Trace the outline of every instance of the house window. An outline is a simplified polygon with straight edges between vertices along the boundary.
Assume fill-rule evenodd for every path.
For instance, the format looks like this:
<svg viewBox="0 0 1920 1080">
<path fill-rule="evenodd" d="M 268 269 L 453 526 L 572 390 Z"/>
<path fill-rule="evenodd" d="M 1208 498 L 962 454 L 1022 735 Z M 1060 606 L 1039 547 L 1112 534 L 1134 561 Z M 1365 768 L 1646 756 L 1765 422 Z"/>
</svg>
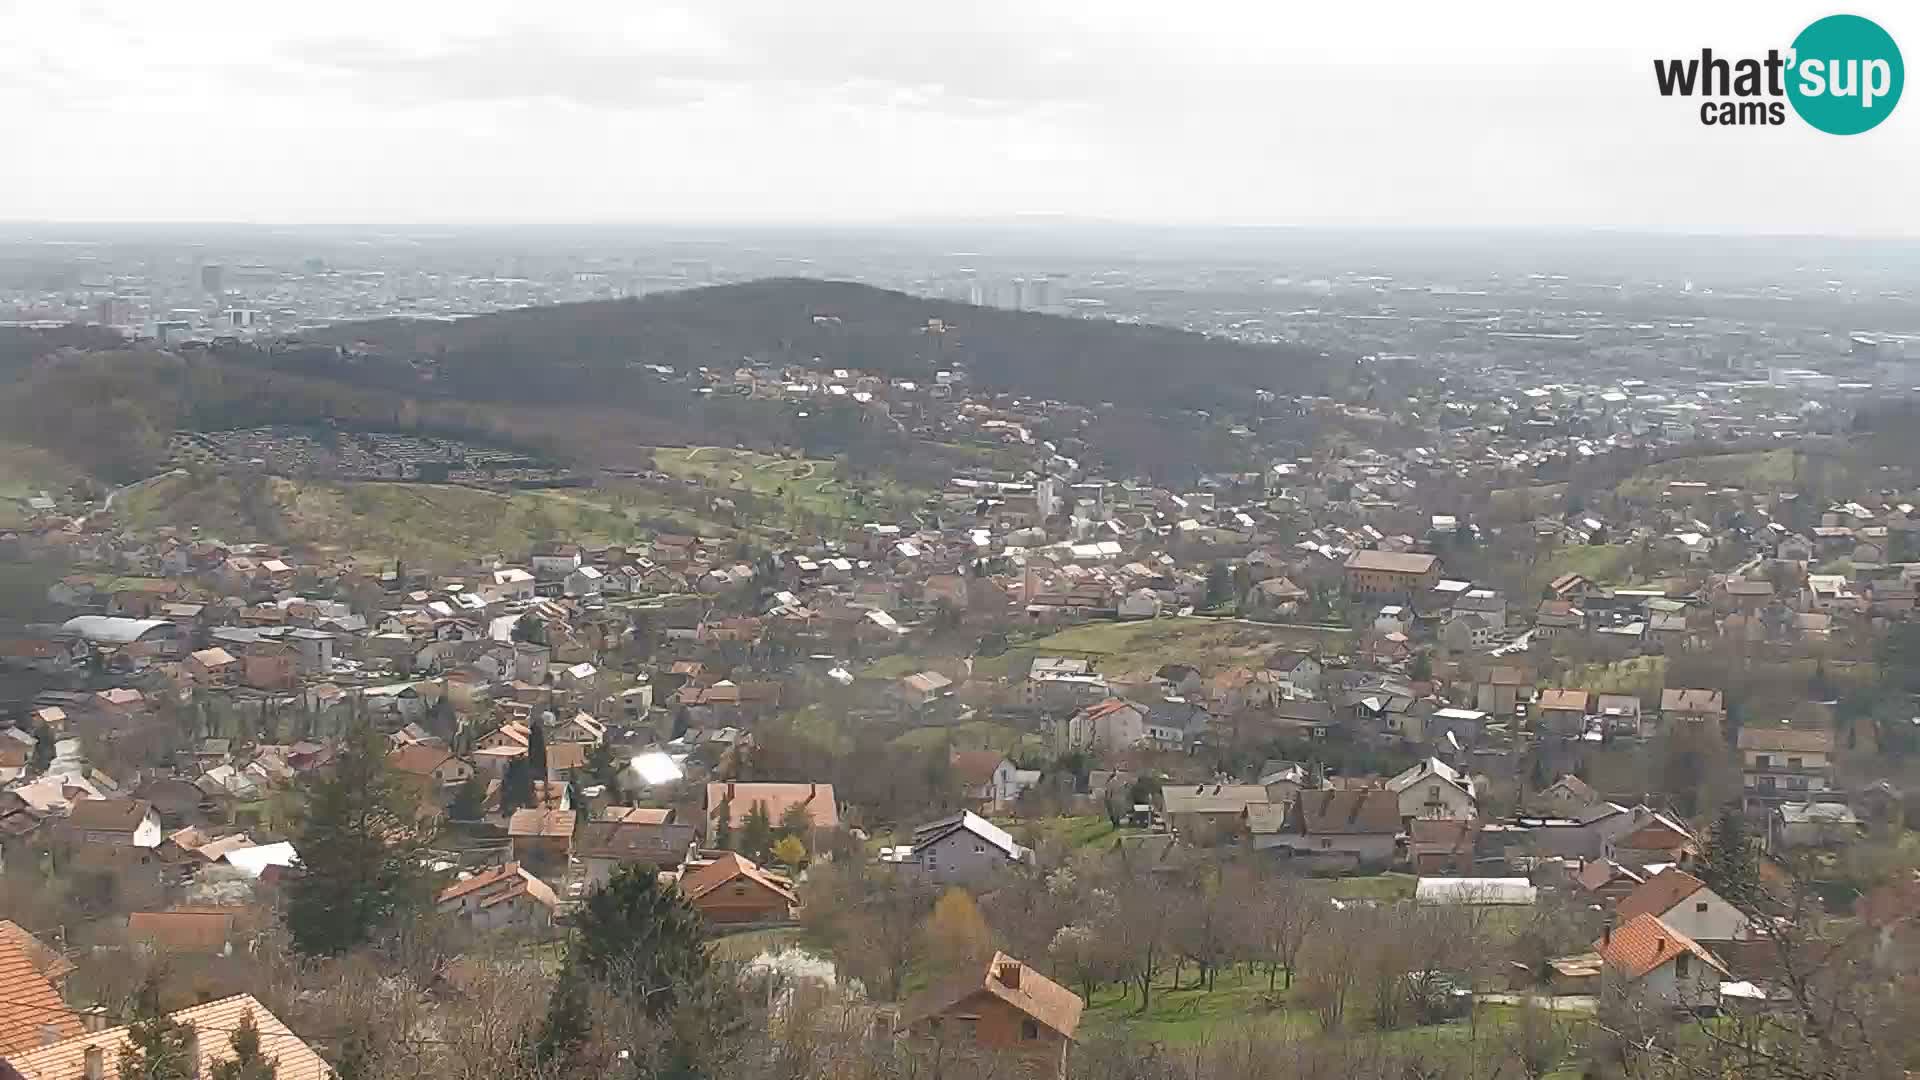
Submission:
<svg viewBox="0 0 1920 1080">
<path fill-rule="evenodd" d="M 1320 844 L 1322 850 L 1327 850 L 1332 848 L 1332 843 L 1331 839 L 1321 839 Z"/>
<path fill-rule="evenodd" d="M 1031 1041 L 1039 1038 L 1039 1031 L 1037 1022 L 1030 1018 L 1022 1020 L 1021 1031 L 1021 1039 Z"/>
<path fill-rule="evenodd" d="M 1678 978 L 1685 979 L 1690 976 L 1691 954 L 1686 952 L 1681 952 L 1675 957 L 1675 973 Z"/>
<path fill-rule="evenodd" d="M 1695 904 L 1695 913 L 1705 913 L 1708 909 L 1708 903 L 1704 901 L 1700 901 Z"/>
<path fill-rule="evenodd" d="M 1803 758 L 1799 757 L 1788 757 L 1788 767 L 1797 769 L 1803 767 Z"/>
<path fill-rule="evenodd" d="M 743 897 L 747 895 L 747 889 L 745 885 L 735 885 L 733 888 L 733 895 L 736 897 Z"/>
<path fill-rule="evenodd" d="M 1771 755 L 1761 754 L 1755 756 L 1755 767 L 1759 769 L 1766 769 L 1771 767 Z"/>
</svg>

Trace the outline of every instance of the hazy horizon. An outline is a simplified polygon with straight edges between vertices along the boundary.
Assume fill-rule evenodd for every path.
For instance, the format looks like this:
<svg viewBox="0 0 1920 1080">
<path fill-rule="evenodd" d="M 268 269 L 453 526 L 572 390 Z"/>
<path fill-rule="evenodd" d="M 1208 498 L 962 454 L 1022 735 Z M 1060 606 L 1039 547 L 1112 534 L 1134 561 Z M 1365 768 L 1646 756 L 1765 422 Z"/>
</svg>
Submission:
<svg viewBox="0 0 1920 1080">
<path fill-rule="evenodd" d="M 1711 48 L 1735 56 L 1782 46 L 1827 8 L 1800 3 L 1618 4 L 1601 16 L 1503 0 L 1462 11 L 1401 2 L 1289 11 L 1236 3 L 1079 5 L 1046 10 L 1000 1 L 969 9 L 964 19 L 864 0 L 793 9 L 761 0 L 713 6 L 569 4 L 531 18 L 512 3 L 378 5 L 362 0 L 281 11 L 219 0 L 184 16 L 163 6 L 0 5 L 0 108 L 14 119 L 16 159 L 0 178 L 0 204 L 14 221 L 468 226 L 535 222 L 712 227 L 915 226 L 1053 216 L 1129 226 L 1538 229 L 1729 235 L 1920 236 L 1920 106 L 1907 105 L 1874 131 L 1842 139 L 1797 124 L 1723 130 L 1700 125 L 1692 102 L 1657 95 L 1650 61 Z M 1907 9 L 1859 9 L 1902 41 L 1920 40 L 1920 20 Z"/>
</svg>

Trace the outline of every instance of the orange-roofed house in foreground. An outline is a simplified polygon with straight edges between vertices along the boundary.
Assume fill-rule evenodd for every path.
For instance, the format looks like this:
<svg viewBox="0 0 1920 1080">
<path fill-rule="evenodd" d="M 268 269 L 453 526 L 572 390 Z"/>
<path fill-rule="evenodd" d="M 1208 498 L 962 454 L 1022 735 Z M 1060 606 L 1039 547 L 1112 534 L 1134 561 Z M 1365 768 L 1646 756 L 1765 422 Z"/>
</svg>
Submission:
<svg viewBox="0 0 1920 1080">
<path fill-rule="evenodd" d="M 214 1065 L 232 1059 L 231 1034 L 249 1014 L 260 1033 L 262 1053 L 276 1059 L 276 1080 L 325 1080 L 334 1074 L 316 1053 L 252 996 L 243 994 L 172 1012 L 168 1018 L 190 1029 L 190 1048 L 196 1053 L 192 1076 L 210 1077 Z M 7 1061 L 23 1080 L 106 1080 L 116 1074 L 119 1053 L 128 1044 L 128 1029 L 124 1026 L 81 1034 L 9 1056 Z"/>
<path fill-rule="evenodd" d="M 902 1008 L 901 1023 L 910 1036 L 923 1044 L 953 1050 L 1009 1055 L 1025 1059 L 1032 1068 L 1064 1077 L 1070 1045 L 1075 1041 L 1084 1003 L 1080 996 L 1012 957 L 998 952 L 980 968 L 919 993 Z"/>
<path fill-rule="evenodd" d="M 1694 1008 L 1718 1004 L 1718 984 L 1729 976 L 1727 967 L 1712 953 L 1653 914 L 1640 914 L 1606 931 L 1593 945 L 1603 964 L 1602 988 L 1609 993 L 1637 993 L 1677 1008 Z"/>
</svg>

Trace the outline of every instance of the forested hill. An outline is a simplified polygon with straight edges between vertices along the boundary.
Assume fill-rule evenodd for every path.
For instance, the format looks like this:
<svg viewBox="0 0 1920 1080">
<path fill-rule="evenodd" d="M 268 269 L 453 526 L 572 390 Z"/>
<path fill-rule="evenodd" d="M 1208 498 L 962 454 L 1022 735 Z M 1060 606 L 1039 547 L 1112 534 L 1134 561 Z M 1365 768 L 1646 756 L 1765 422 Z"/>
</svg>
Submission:
<svg viewBox="0 0 1920 1080">
<path fill-rule="evenodd" d="M 607 402 L 645 391 L 639 365 L 731 369 L 746 360 L 866 369 L 908 378 L 926 378 L 936 369 L 964 364 L 977 384 L 1022 394 L 1082 402 L 1111 402 L 1147 409 L 1232 407 L 1257 387 L 1284 393 L 1323 393 L 1342 377 L 1344 366 L 1310 350 L 1236 343 L 1161 327 L 1015 312 L 926 299 L 853 283 L 802 279 L 767 279 L 622 300 L 529 308 L 446 322 L 394 319 L 345 324 L 304 336 L 303 340 L 352 346 L 386 360 L 430 366 L 439 391 L 466 398 Z M 945 333 L 929 332 L 930 319 L 943 322 Z"/>
</svg>

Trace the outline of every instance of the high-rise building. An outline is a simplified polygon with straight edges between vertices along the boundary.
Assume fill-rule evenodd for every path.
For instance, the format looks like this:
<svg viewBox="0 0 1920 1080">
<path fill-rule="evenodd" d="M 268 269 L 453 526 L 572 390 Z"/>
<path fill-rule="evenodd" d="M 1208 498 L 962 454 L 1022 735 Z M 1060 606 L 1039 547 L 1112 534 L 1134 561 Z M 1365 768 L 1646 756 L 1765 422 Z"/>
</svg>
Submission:
<svg viewBox="0 0 1920 1080">
<path fill-rule="evenodd" d="M 218 296 L 223 292 L 224 269 L 221 264 L 205 264 L 200 267 L 200 285 L 202 292 L 210 296 Z"/>
</svg>

